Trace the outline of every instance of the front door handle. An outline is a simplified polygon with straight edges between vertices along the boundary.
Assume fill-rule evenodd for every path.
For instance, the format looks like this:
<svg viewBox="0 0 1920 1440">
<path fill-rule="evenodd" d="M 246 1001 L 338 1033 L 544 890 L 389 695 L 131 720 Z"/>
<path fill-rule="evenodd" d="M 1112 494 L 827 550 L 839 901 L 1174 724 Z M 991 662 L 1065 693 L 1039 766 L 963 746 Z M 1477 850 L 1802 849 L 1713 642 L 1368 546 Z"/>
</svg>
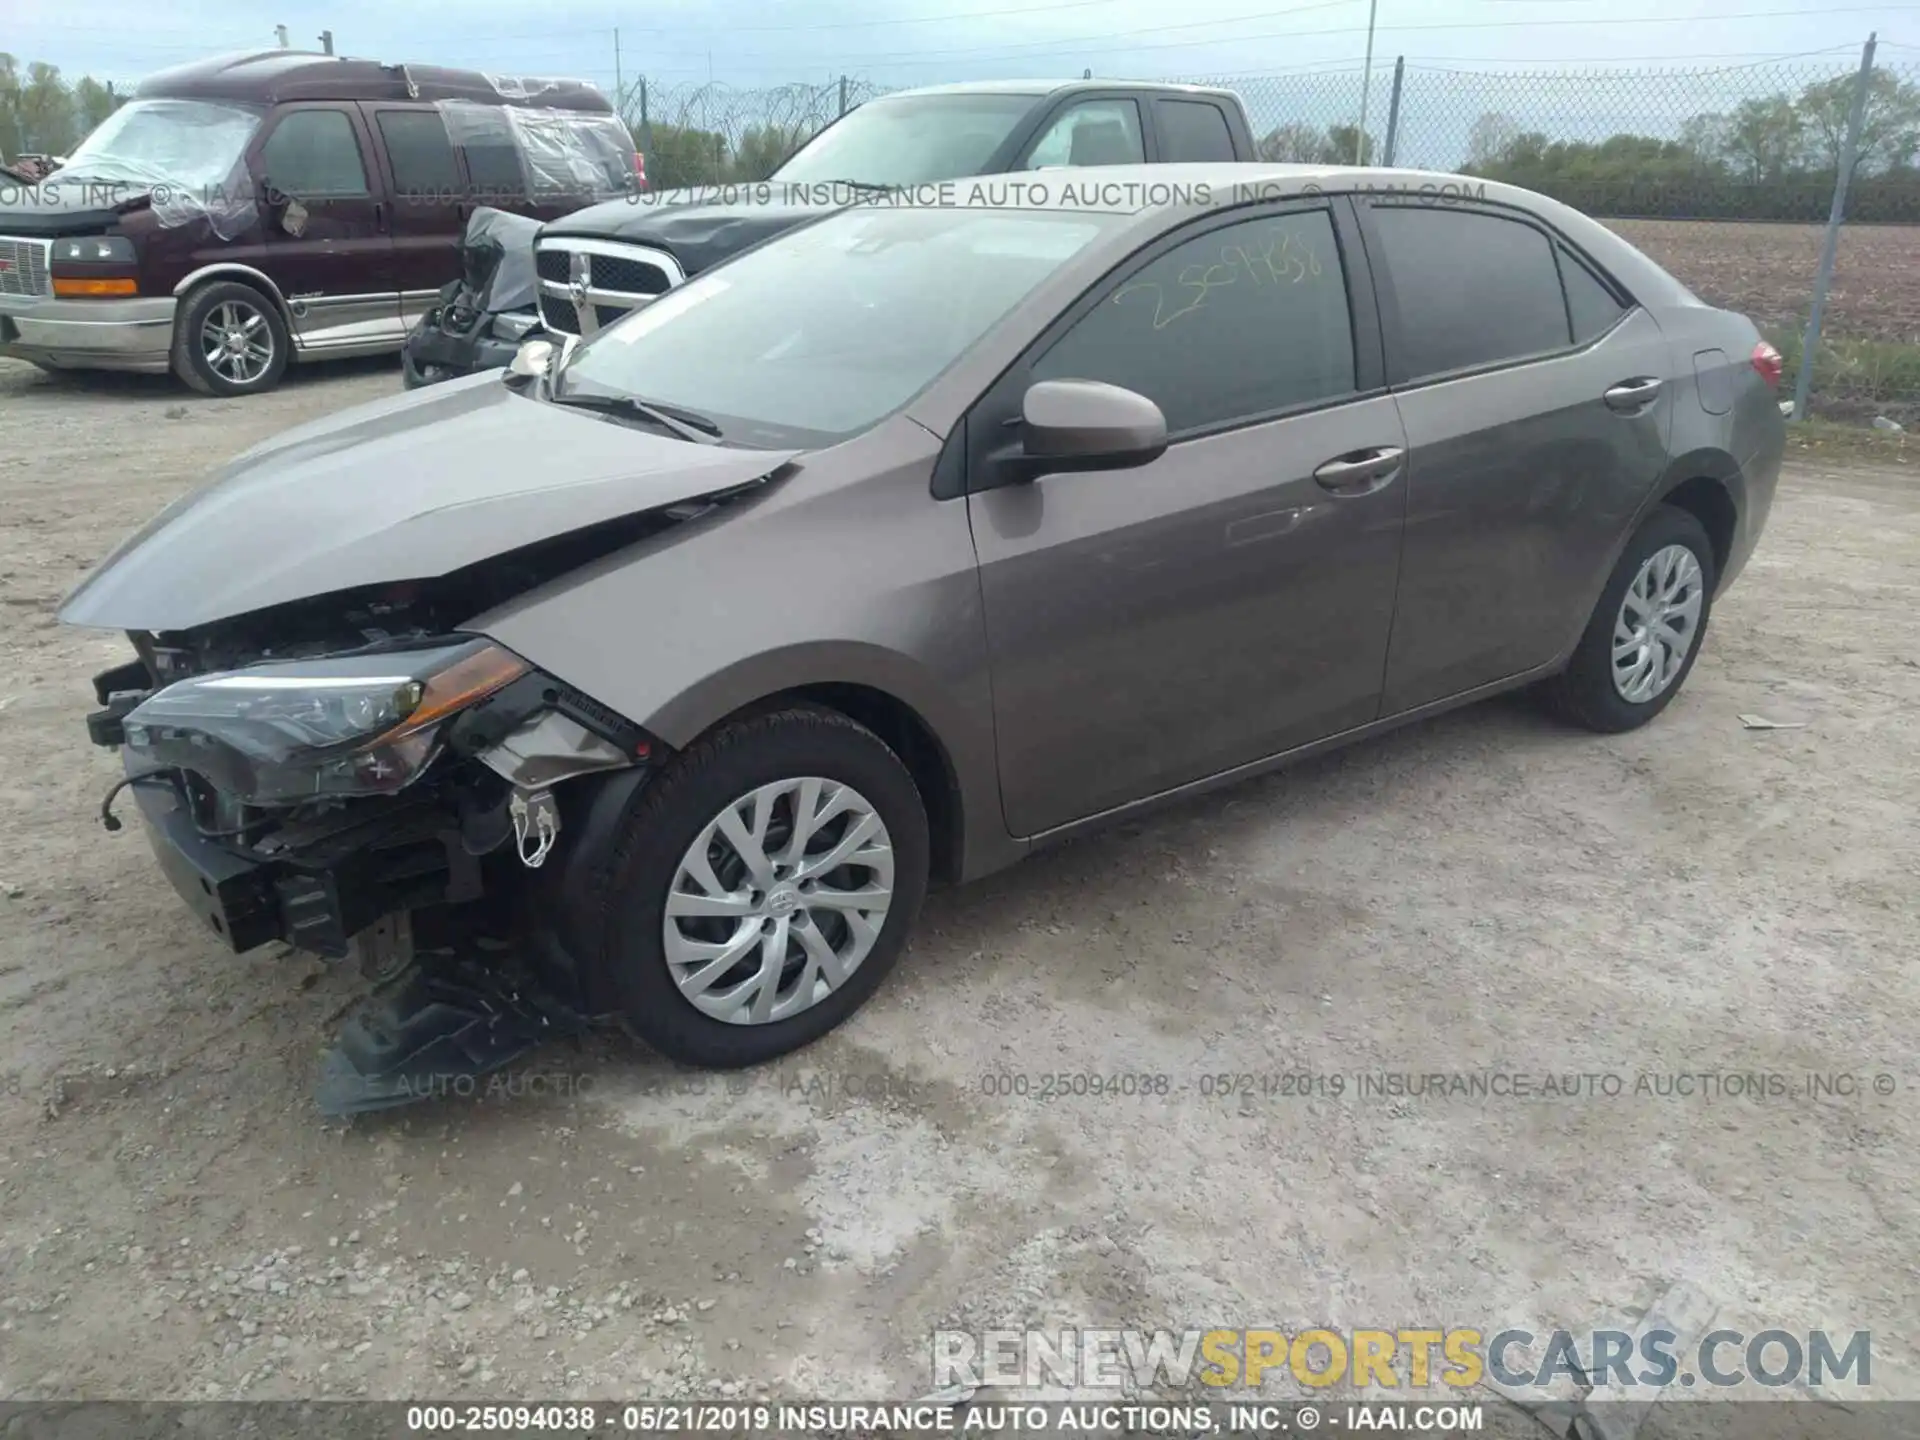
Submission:
<svg viewBox="0 0 1920 1440">
<path fill-rule="evenodd" d="M 1632 412 L 1640 410 L 1657 398 L 1662 386 L 1662 381 L 1654 377 L 1640 377 L 1618 383 L 1604 392 L 1603 399 L 1610 408 L 1622 412 Z"/>
<path fill-rule="evenodd" d="M 1382 488 L 1396 477 L 1403 465 L 1405 452 L 1401 447 L 1378 447 L 1349 453 L 1325 462 L 1312 473 L 1321 487 L 1336 495 L 1349 496 L 1367 494 Z"/>
</svg>

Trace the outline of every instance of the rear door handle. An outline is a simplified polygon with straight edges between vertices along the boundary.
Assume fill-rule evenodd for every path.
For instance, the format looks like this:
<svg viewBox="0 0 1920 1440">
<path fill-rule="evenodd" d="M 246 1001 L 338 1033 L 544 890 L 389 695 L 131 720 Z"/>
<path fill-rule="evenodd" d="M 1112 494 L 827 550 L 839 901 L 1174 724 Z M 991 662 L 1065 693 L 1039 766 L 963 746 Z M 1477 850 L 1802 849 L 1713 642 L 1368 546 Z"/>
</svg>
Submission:
<svg viewBox="0 0 1920 1440">
<path fill-rule="evenodd" d="M 1616 411 L 1627 412 L 1637 411 L 1653 401 L 1658 395 L 1662 387 L 1662 380 L 1652 377 L 1640 377 L 1618 383 L 1604 392 L 1603 399 L 1608 406 Z"/>
<path fill-rule="evenodd" d="M 1404 450 L 1399 447 L 1377 447 L 1372 449 L 1352 452 L 1325 462 L 1312 473 L 1320 487 L 1336 495 L 1364 495 L 1384 487 L 1396 477 L 1404 462 Z"/>
</svg>

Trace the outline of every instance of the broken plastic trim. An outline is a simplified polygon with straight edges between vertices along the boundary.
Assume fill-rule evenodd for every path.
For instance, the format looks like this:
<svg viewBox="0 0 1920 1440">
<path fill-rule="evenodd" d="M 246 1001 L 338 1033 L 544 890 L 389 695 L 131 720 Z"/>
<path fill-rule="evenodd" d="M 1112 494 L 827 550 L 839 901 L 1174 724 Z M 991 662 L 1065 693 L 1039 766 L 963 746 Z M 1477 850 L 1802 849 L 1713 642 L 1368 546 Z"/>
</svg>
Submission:
<svg viewBox="0 0 1920 1440">
<path fill-rule="evenodd" d="M 472 1095 L 475 1081 L 494 1073 L 546 1041 L 580 1034 L 589 1021 L 536 981 L 524 966 L 509 958 L 500 962 L 435 956 L 418 963 L 393 990 L 372 995 L 345 1021 L 337 1042 L 324 1060 L 315 1095 L 320 1110 L 330 1118 L 387 1109 L 431 1098 Z"/>
</svg>

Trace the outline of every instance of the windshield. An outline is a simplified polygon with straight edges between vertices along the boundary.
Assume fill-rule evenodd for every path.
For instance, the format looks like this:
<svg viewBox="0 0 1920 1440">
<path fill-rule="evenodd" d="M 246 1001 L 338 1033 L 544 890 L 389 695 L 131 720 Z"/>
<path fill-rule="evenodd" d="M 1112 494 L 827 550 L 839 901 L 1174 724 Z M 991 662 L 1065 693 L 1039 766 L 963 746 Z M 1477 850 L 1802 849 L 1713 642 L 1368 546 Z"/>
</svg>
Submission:
<svg viewBox="0 0 1920 1440">
<path fill-rule="evenodd" d="M 74 151 L 60 173 L 62 178 L 90 177 L 139 183 L 166 182 L 174 186 L 201 189 L 221 186 L 232 175 L 261 119 L 259 112 L 239 106 L 181 99 L 135 99 L 109 115 Z"/>
<path fill-rule="evenodd" d="M 974 94 L 885 98 L 869 102 L 828 128 L 792 157 L 771 177 L 779 181 L 808 184 L 835 180 L 890 187 L 915 186 L 980 174 L 993 154 L 1023 117 L 1032 111 L 1039 97 L 1023 94 Z"/>
<path fill-rule="evenodd" d="M 622 394 L 685 408 L 719 422 L 728 443 L 776 447 L 821 444 L 861 431 L 909 401 L 1053 272 L 1124 217 L 1108 213 L 931 209 L 848 210 L 780 237 L 637 310 L 578 349 L 564 371 L 562 393 Z"/>
</svg>

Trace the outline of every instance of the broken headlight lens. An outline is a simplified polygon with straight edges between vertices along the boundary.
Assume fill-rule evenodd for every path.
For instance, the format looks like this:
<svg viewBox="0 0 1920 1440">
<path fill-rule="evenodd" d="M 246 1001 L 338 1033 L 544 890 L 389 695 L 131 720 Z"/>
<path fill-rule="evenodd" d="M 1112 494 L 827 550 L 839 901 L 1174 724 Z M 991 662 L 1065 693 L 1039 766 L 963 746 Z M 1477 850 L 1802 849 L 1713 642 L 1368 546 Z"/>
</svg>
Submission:
<svg viewBox="0 0 1920 1440">
<path fill-rule="evenodd" d="M 384 794 L 402 789 L 421 774 L 437 753 L 442 722 L 528 672 L 525 661 L 491 642 L 476 640 L 426 649 L 265 664 L 185 679 L 157 692 L 125 716 L 126 745 L 146 764 L 192 770 L 217 789 L 250 804 L 285 804 L 314 797 Z"/>
</svg>

